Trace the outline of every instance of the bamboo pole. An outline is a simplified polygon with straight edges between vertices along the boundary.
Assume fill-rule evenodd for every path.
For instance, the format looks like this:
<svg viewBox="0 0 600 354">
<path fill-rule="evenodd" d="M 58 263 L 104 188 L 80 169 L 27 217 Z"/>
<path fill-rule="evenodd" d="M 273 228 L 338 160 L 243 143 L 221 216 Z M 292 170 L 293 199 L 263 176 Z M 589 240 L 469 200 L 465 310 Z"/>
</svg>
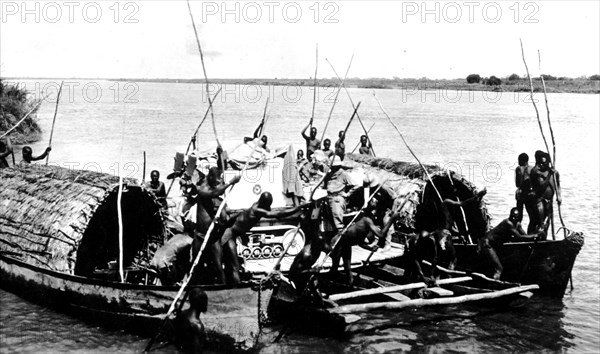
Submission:
<svg viewBox="0 0 600 354">
<path fill-rule="evenodd" d="M 142 184 L 146 183 L 145 182 L 146 170 L 146 151 L 143 151 L 143 169 Z"/>
<path fill-rule="evenodd" d="M 351 67 L 353 61 L 354 53 L 351 58 L 344 77 L 343 81 L 338 86 L 336 94 L 325 126 L 323 130 L 321 138 L 321 143 L 325 137 L 325 133 L 329 124 L 334 108 L 337 103 L 339 95 L 346 79 L 349 71 Z"/>
<path fill-rule="evenodd" d="M 329 300 L 335 301 L 344 300 L 367 296 L 379 294 L 391 293 L 396 292 L 408 290 L 418 289 L 428 287 L 424 282 L 418 282 L 416 283 L 406 284 L 393 286 L 370 289 L 367 289 L 344 293 L 329 296 Z M 451 278 L 438 280 L 436 284 L 441 285 L 452 284 L 464 282 L 473 280 L 468 276 L 463 276 L 465 277 Z"/>
<path fill-rule="evenodd" d="M 507 289 L 496 291 L 474 294 L 452 297 L 429 299 L 417 299 L 398 302 L 394 301 L 388 302 L 381 302 L 362 304 L 348 305 L 332 308 L 326 311 L 337 314 L 344 314 L 358 312 L 363 312 L 377 310 L 397 310 L 407 308 L 444 305 L 451 305 L 474 301 L 489 300 L 533 290 L 539 289 L 539 285 L 531 285 L 519 286 Z"/>
<path fill-rule="evenodd" d="M 203 53 L 196 27 L 195 22 L 193 17 L 189 0 L 186 0 L 187 5 L 192 24 L 201 60 L 203 72 L 205 80 L 206 88 L 206 93 L 209 104 L 209 108 L 211 116 L 213 130 L 217 144 L 221 148 L 221 144 L 218 138 L 214 116 L 213 107 L 213 102 L 210 96 L 210 87 L 205 65 Z"/>
<path fill-rule="evenodd" d="M 119 258 L 118 262 L 119 268 L 119 274 L 121 283 L 125 282 L 123 267 L 123 230 L 122 207 L 122 198 L 123 176 L 122 169 L 124 137 L 125 116 L 123 116 L 122 129 L 122 134 L 121 145 L 119 163 L 119 184 L 117 198 L 118 229 L 118 233 L 119 237 L 118 241 L 119 245 Z"/>
<path fill-rule="evenodd" d="M 312 125 L 314 118 L 316 102 L 317 92 L 317 83 L 318 63 L 318 44 L 316 44 L 316 62 L 314 78 L 313 91 L 313 99 L 312 112 L 310 122 L 309 133 L 311 129 L 312 131 Z"/>
<path fill-rule="evenodd" d="M 61 95 L 62 89 L 64 82 L 65 81 L 61 81 L 61 84 L 58 92 L 56 101 L 54 114 L 53 118 L 51 131 L 48 146 L 51 147 L 52 143 L 53 134 L 57 112 Z M 46 157 L 46 166 L 48 165 L 49 159 L 49 152 Z"/>
<path fill-rule="evenodd" d="M 540 73 L 544 96 L 547 115 L 547 120 L 550 132 L 553 148 L 552 164 L 556 169 L 556 144 L 555 140 L 552 126 L 550 118 L 550 113 L 545 82 L 545 81 L 541 72 L 541 55 L 538 49 L 538 61 Z M 554 189 L 557 202 L 557 207 L 559 215 L 559 219 L 564 232 L 564 238 L 566 239 L 567 235 L 567 231 L 562 217 L 561 206 L 558 202 L 558 185 L 557 187 L 555 176 L 552 177 L 553 184 L 552 187 Z M 553 211 L 550 216 L 552 225 L 552 235 L 554 241 L 556 239 L 554 229 L 554 222 Z"/>
<path fill-rule="evenodd" d="M 528 68 L 525 57 L 524 52 L 522 40 L 520 40 L 522 56 L 523 61 L 525 66 L 528 79 L 530 86 L 530 97 L 536 113 L 537 120 L 539 127 L 545 146 L 548 153 L 549 155 L 549 150 L 548 145 L 542 126 L 537 106 L 533 97 L 534 93 L 533 84 Z"/>
<path fill-rule="evenodd" d="M 203 118 L 197 127 L 188 144 L 188 146 L 186 150 L 186 154 L 188 153 L 192 145 L 192 142 L 201 127 L 208 116 L 210 111 L 210 105 L 207 109 Z M 174 179 L 172 179 L 166 194 L 168 198 L 168 196 L 172 188 L 175 181 L 175 177 Z M 213 101 L 214 101 L 222 89 L 220 87 L 219 89 L 215 94 L 213 97 Z"/>
<path fill-rule="evenodd" d="M 350 101 L 353 107 L 354 108 L 355 108 L 354 103 L 348 90 L 344 83 L 340 78 L 331 62 L 327 59 L 326 60 L 332 69 L 338 80 L 342 82 L 342 86 L 345 90 Z M 372 142 L 364 125 L 360 117 L 361 116 L 357 116 L 359 122 L 369 141 L 370 142 Z M 374 157 L 376 157 L 375 151 L 374 150 L 371 145 L 371 153 L 372 151 Z"/>
<path fill-rule="evenodd" d="M 406 141 L 403 135 L 387 113 L 383 107 L 381 103 L 373 90 L 373 95 L 383 113 L 388 119 L 400 136 L 403 142 L 411 154 L 416 160 L 420 166 L 424 171 L 442 204 L 443 204 L 443 199 L 440 193 L 436 187 L 432 179 L 430 174 L 410 147 Z"/>
</svg>

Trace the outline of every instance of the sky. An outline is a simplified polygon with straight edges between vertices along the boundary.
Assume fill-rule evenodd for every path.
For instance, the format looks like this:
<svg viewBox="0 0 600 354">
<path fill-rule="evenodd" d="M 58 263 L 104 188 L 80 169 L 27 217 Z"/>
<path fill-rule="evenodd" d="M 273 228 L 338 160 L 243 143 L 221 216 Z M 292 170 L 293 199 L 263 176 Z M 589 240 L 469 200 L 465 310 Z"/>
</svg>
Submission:
<svg viewBox="0 0 600 354">
<path fill-rule="evenodd" d="M 325 58 L 343 72 L 354 54 L 349 77 L 421 78 L 444 79 L 463 78 L 470 74 L 505 76 L 525 73 L 519 41 L 523 40 L 526 56 L 532 75 L 541 73 L 571 77 L 588 76 L 600 73 L 600 1 L 320 1 L 190 1 L 209 78 L 281 78 L 302 79 L 314 76 L 317 45 L 319 62 L 317 78 L 330 78 L 334 75 Z M 203 78 L 202 66 L 186 1 L 1 1 L 0 5 L 0 73 L 2 77 L 113 78 Z M 538 63 L 538 49 L 541 54 L 541 72 Z"/>
</svg>

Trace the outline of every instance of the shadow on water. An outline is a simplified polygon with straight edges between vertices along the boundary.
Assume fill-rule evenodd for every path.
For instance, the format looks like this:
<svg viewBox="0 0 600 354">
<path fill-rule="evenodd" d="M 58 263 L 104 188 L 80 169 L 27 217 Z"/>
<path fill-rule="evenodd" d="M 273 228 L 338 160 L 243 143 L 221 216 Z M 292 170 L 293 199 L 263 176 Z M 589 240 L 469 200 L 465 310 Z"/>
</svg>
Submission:
<svg viewBox="0 0 600 354">
<path fill-rule="evenodd" d="M 544 350 L 557 351 L 571 348 L 573 335 L 565 331 L 563 321 L 565 305 L 559 300 L 535 297 L 528 302 L 514 306 L 500 308 L 496 307 L 483 307 L 475 305 L 465 305 L 425 309 L 414 309 L 397 313 L 377 312 L 362 315 L 362 329 L 344 338 L 337 339 L 308 337 L 298 330 L 291 330 L 279 343 L 269 345 L 261 351 L 266 353 L 291 352 L 309 352 L 317 348 L 325 349 L 329 352 L 350 352 L 377 353 L 391 351 L 426 352 L 483 352 L 537 351 Z"/>
</svg>

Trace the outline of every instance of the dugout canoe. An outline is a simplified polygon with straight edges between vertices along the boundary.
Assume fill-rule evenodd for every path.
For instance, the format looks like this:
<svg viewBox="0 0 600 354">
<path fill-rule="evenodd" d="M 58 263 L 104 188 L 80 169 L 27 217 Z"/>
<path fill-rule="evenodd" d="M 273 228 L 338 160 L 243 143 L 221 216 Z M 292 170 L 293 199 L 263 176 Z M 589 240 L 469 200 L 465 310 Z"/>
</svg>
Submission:
<svg viewBox="0 0 600 354">
<path fill-rule="evenodd" d="M 54 308 L 112 329 L 121 329 L 144 336 L 152 336 L 156 334 L 169 307 L 179 288 L 151 285 L 148 281 L 147 260 L 152 255 L 146 252 L 166 237 L 164 217 L 160 205 L 153 195 L 131 181 L 125 182 L 123 197 L 125 283 L 117 281 L 117 272 L 107 264 L 117 258 L 117 236 L 116 199 L 118 181 L 116 177 L 100 173 L 34 165 L 24 165 L 1 170 L 0 182 L 0 287 L 31 301 Z M 265 306 L 271 290 L 258 288 L 256 282 L 245 281 L 238 285 L 201 286 L 209 298 L 208 312 L 202 316 L 207 332 L 209 348 L 221 351 L 243 351 L 252 348 L 258 341 L 259 329 L 258 316 L 261 312 L 261 299 Z"/>
<path fill-rule="evenodd" d="M 566 290 L 576 258 L 584 243 L 584 233 L 567 230 L 567 237 L 563 238 L 563 233 L 559 230 L 556 236 L 560 239 L 535 242 L 523 242 L 507 243 L 501 248 L 497 252 L 504 269 L 501 280 L 524 284 L 538 284 L 540 288 L 539 294 L 562 299 Z M 402 236 L 422 230 L 432 231 L 439 227 L 442 215 L 439 211 L 439 199 L 421 168 L 417 164 L 395 161 L 390 159 L 347 154 L 346 163 L 353 166 L 361 166 L 369 173 L 376 175 L 381 179 L 390 178 L 392 186 L 398 195 L 409 194 L 411 202 L 401 210 L 403 216 L 396 230 Z M 442 170 L 435 166 L 426 166 L 442 198 L 447 198 L 464 200 L 475 195 L 477 191 L 474 185 L 456 173 Z M 457 254 L 459 268 L 472 272 L 477 272 L 491 275 L 491 266 L 484 257 L 479 255 L 475 244 L 462 243 L 462 239 L 455 238 L 455 247 Z M 484 197 L 481 203 L 463 207 L 470 237 L 474 241 L 485 234 L 492 226 Z M 457 231 L 461 234 L 466 234 L 465 224 L 462 217 L 455 217 Z M 396 199 L 395 204 L 400 204 Z"/>
</svg>

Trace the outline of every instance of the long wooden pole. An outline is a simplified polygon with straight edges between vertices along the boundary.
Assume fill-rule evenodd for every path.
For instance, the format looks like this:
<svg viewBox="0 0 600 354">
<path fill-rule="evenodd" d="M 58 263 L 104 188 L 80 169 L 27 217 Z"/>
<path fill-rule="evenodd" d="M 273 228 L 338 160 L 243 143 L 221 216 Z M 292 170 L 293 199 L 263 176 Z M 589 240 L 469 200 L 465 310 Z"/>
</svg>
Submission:
<svg viewBox="0 0 600 354">
<path fill-rule="evenodd" d="M 57 112 L 61 95 L 63 85 L 64 81 L 61 81 L 61 84 L 59 88 L 55 105 L 55 109 L 52 124 L 51 131 L 49 139 L 49 143 L 48 146 L 51 147 L 52 143 L 53 134 Z M 48 165 L 49 159 L 49 152 L 46 157 L 46 166 Z"/>
<path fill-rule="evenodd" d="M 210 106 L 209 106 L 206 111 L 203 118 L 197 127 L 194 133 L 191 138 L 185 153 L 186 154 L 188 153 L 192 145 L 192 142 L 201 127 L 208 116 L 210 111 Z M 168 196 L 174 184 L 175 180 L 175 179 L 176 178 L 172 179 L 166 194 Z M 213 102 L 221 91 L 221 87 L 215 94 L 213 97 Z"/>
<path fill-rule="evenodd" d="M 474 294 L 453 297 L 430 299 L 417 299 L 398 302 L 397 301 L 387 302 L 379 302 L 363 304 L 347 305 L 326 310 L 331 313 L 342 314 L 371 311 L 376 310 L 397 310 L 406 308 L 443 305 L 451 305 L 474 301 L 486 300 L 499 298 L 504 296 L 516 294 L 539 289 L 539 285 L 531 285 L 519 286 L 497 291 Z"/>
<path fill-rule="evenodd" d="M 541 73 L 541 55 L 538 49 L 538 61 L 540 73 L 544 96 L 547 115 L 547 120 L 550 132 L 553 148 L 553 153 L 552 164 L 556 169 L 556 144 L 553 131 L 552 124 L 550 118 L 550 113 L 545 82 L 543 75 Z M 554 189 L 557 202 L 557 209 L 559 214 L 559 218 L 564 234 L 564 238 L 568 237 L 567 236 L 567 231 L 562 217 L 561 206 L 558 202 L 558 185 L 557 187 L 555 176 L 553 176 L 552 179 L 553 184 L 552 188 Z M 553 213 L 551 213 L 552 233 L 553 240 L 555 240 L 554 224 L 554 220 Z"/>
<path fill-rule="evenodd" d="M 442 204 L 443 204 L 443 199 L 440 193 L 436 187 L 428 171 L 424 166 L 416 155 L 410 147 L 406 141 L 403 135 L 398 128 L 391 118 L 387 113 L 378 99 L 374 91 L 373 90 L 373 95 L 383 113 L 388 119 L 400 136 L 403 142 L 411 154 L 416 160 L 420 166 L 424 171 Z"/>
<path fill-rule="evenodd" d="M 329 296 L 329 300 L 335 301 L 344 300 L 367 296 L 372 295 L 396 292 L 408 290 L 418 289 L 427 287 L 427 285 L 423 282 L 391 286 L 371 289 L 367 289 L 333 295 Z M 473 280 L 473 278 L 469 276 L 462 276 L 464 277 L 451 278 L 438 280 L 436 284 L 441 285 L 454 284 Z"/>
<path fill-rule="evenodd" d="M 469 242 L 469 243 L 473 244 L 472 239 L 469 232 L 469 229 L 464 209 L 462 205 L 459 206 L 460 209 L 464 224 L 465 224 L 465 229 L 467 234 L 467 238 Z M 448 178 L 449 178 L 451 186 L 454 188 L 454 183 L 452 177 L 451 177 L 449 168 L 446 169 L 446 170 Z M 457 194 L 456 198 L 457 197 L 458 202 L 460 202 L 460 199 Z M 457 227 L 457 231 L 458 229 L 458 225 L 456 225 Z M 456 224 L 456 221 L 453 222 Z"/>
<path fill-rule="evenodd" d="M 122 199 L 123 175 L 122 170 L 123 152 L 125 124 L 125 116 L 123 116 L 122 127 L 122 133 L 120 153 L 119 162 L 119 184 L 117 198 L 117 205 L 118 227 L 119 258 L 118 262 L 119 268 L 120 281 L 123 283 L 125 282 L 123 266 L 123 229 L 122 206 Z"/>
<path fill-rule="evenodd" d="M 522 55 L 522 58 L 525 66 L 528 79 L 530 86 L 530 98 L 535 110 L 538 124 L 546 149 L 549 155 L 549 150 L 548 145 L 543 129 L 540 118 L 538 109 L 533 96 L 534 95 L 533 82 L 529 72 L 524 53 L 523 44 L 521 38 L 520 41 Z"/>
<path fill-rule="evenodd" d="M 349 92 L 349 91 L 345 85 L 344 81 L 342 81 L 340 77 L 331 62 L 327 59 L 326 60 L 332 69 L 337 78 L 341 83 L 341 84 L 345 91 L 354 109 L 354 103 Z M 363 130 L 369 141 L 369 142 L 373 142 L 372 141 L 369 137 L 368 132 L 361 119 L 360 116 L 356 116 Z M 375 151 L 374 150 L 372 146 L 371 147 L 371 153 L 372 151 L 374 157 L 376 157 Z"/>
<path fill-rule="evenodd" d="M 214 116 L 213 107 L 213 102 L 210 96 L 210 87 L 205 65 L 203 53 L 192 12 L 189 0 L 186 0 L 187 5 L 193 28 L 201 60 L 203 72 L 205 80 L 206 88 L 206 93 L 209 104 L 209 106 L 211 117 L 214 135 L 218 146 L 222 147 L 218 138 Z"/>
<path fill-rule="evenodd" d="M 339 84 L 338 85 L 337 91 L 327 120 L 324 128 L 322 132 L 321 141 L 322 142 L 325 136 L 326 131 L 333 113 L 334 108 L 337 103 L 339 95 L 339 94 L 344 86 L 344 84 L 352 64 L 354 56 L 354 54 L 353 54 L 348 65 L 343 81 Z"/>
<path fill-rule="evenodd" d="M 143 172 L 142 181 L 143 185 L 145 183 L 146 169 L 146 151 L 143 151 Z"/>
<path fill-rule="evenodd" d="M 312 130 L 312 124 L 314 119 L 316 103 L 317 95 L 317 91 L 318 87 L 317 83 L 318 63 L 318 44 L 316 44 L 316 61 L 314 78 L 313 91 L 313 98 L 312 113 L 311 115 L 309 131 Z"/>
</svg>

